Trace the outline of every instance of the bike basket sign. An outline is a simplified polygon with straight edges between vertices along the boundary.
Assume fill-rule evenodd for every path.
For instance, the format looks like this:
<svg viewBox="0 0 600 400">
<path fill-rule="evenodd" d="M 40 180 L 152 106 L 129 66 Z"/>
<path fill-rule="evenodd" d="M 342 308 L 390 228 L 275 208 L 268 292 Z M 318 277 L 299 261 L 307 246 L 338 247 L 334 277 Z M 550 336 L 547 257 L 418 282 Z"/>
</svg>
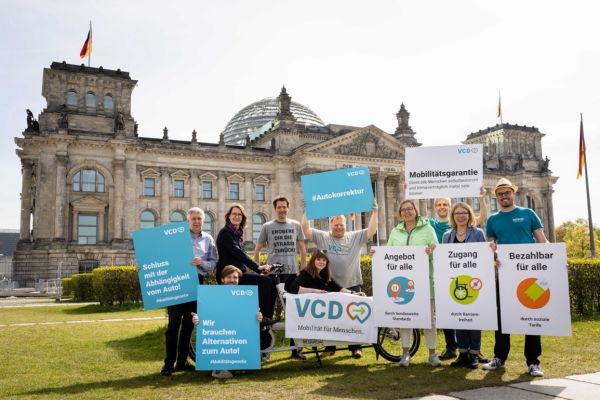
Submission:
<svg viewBox="0 0 600 400">
<path fill-rule="evenodd" d="M 479 330 L 497 330 L 496 295 L 496 287 L 495 283 L 493 253 L 488 242 L 476 243 L 444 244 L 437 245 L 433 253 L 435 302 L 436 308 L 436 327 L 450 329 Z"/>
<path fill-rule="evenodd" d="M 199 322 L 196 328 L 196 370 L 239 370 L 260 369 L 260 352 L 259 323 L 257 319 L 258 305 L 258 291 L 256 286 L 221 285 L 199 285 L 197 306 Z"/>
<path fill-rule="evenodd" d="M 285 324 L 286 332 L 285 336 L 289 338 L 316 339 L 350 342 L 374 343 L 377 339 L 377 331 L 373 322 L 372 299 L 368 297 L 363 297 L 342 293 L 312 293 L 296 295 L 288 294 L 286 298 L 286 319 Z"/>
<path fill-rule="evenodd" d="M 332 216 L 356 212 L 369 211 L 373 210 L 373 194 L 368 167 L 364 166 L 301 176 L 301 182 L 307 218 L 312 220 Z"/>
<path fill-rule="evenodd" d="M 571 336 L 571 328 L 567 268 L 566 248 L 564 243 L 498 245 L 498 257 L 500 264 L 498 270 L 501 316 L 501 324 L 503 333 L 516 333 L 533 335 L 566 336 Z M 582 285 L 590 285 L 590 282 L 582 282 Z"/>
</svg>

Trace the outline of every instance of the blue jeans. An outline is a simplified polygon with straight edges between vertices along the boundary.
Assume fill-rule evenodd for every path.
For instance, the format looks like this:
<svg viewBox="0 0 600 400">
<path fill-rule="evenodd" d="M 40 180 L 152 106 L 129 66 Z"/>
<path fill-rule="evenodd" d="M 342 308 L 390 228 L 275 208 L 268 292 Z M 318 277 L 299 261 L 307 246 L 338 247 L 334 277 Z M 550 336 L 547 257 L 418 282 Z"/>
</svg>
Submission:
<svg viewBox="0 0 600 400">
<path fill-rule="evenodd" d="M 457 342 L 459 350 L 469 350 L 473 353 L 479 353 L 481 345 L 481 330 L 456 330 L 456 334 Z"/>
<path fill-rule="evenodd" d="M 445 335 L 446 348 L 447 350 L 454 351 L 459 347 L 457 344 L 458 331 L 456 331 L 453 329 L 443 329 L 444 337 Z"/>
</svg>

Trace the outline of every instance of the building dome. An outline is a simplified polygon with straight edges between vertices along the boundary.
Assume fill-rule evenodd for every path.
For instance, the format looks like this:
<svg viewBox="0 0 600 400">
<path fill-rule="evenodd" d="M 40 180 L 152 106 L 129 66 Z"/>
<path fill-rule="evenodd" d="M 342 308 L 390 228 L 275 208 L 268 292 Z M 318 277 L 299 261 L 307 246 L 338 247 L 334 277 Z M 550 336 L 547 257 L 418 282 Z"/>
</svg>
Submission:
<svg viewBox="0 0 600 400">
<path fill-rule="evenodd" d="M 269 97 L 253 103 L 245 107 L 233 116 L 222 133 L 225 144 L 244 144 L 246 136 L 249 135 L 252 140 L 270 128 L 271 124 L 278 112 L 278 97 Z M 318 115 L 307 107 L 297 102 L 291 101 L 290 110 L 296 119 L 296 124 L 323 127 L 324 124 Z"/>
</svg>

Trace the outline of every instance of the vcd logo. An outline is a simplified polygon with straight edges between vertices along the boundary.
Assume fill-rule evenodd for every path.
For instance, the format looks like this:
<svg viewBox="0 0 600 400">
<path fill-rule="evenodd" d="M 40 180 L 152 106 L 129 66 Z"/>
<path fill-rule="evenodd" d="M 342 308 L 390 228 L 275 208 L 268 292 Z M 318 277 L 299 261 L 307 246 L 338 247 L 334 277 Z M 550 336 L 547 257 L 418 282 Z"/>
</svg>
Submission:
<svg viewBox="0 0 600 400">
<path fill-rule="evenodd" d="M 172 235 L 178 233 L 183 233 L 184 231 L 184 227 L 177 227 L 179 228 L 175 228 L 165 229 L 164 232 L 165 235 Z"/>
<path fill-rule="evenodd" d="M 347 176 L 356 176 L 363 175 L 365 174 L 365 170 L 363 169 L 359 170 L 353 171 L 347 173 Z"/>
<path fill-rule="evenodd" d="M 249 289 L 246 290 L 236 289 L 235 290 L 231 290 L 231 295 L 234 296 L 252 296 L 253 294 L 253 290 Z"/>
<path fill-rule="evenodd" d="M 466 148 L 462 147 L 457 149 L 459 154 L 477 153 L 479 149 L 476 147 L 470 148 Z"/>
<path fill-rule="evenodd" d="M 342 303 L 334 300 L 328 302 L 318 299 L 316 300 L 295 298 L 295 304 L 298 315 L 301 318 L 305 317 L 308 312 L 313 319 L 321 319 L 326 318 L 330 320 L 335 320 L 341 318 L 344 314 L 344 307 Z M 354 302 L 354 301 L 347 304 L 345 308 L 346 313 L 350 320 L 360 322 L 361 324 L 368 320 L 371 314 L 371 307 L 366 302 Z"/>
</svg>

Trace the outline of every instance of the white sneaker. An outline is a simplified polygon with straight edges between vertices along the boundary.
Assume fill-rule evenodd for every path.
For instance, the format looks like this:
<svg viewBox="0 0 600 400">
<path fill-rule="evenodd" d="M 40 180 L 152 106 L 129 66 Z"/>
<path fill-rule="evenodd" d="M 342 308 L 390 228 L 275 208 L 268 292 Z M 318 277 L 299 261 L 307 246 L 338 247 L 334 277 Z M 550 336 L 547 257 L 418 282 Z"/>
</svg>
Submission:
<svg viewBox="0 0 600 400">
<path fill-rule="evenodd" d="M 226 370 L 213 370 L 212 373 L 212 377 L 219 379 L 228 379 L 233 377 L 232 373 L 230 371 Z"/>
<path fill-rule="evenodd" d="M 540 377 L 544 376 L 544 372 L 543 371 L 540 367 L 539 364 L 531 364 L 530 366 L 529 364 L 528 370 L 529 374 L 534 377 Z"/>
<path fill-rule="evenodd" d="M 487 370 L 496 370 L 496 369 L 504 367 L 504 361 L 498 358 L 493 358 L 490 362 L 482 365 L 482 369 Z"/>
<path fill-rule="evenodd" d="M 436 354 L 432 354 L 434 355 L 430 355 L 428 361 L 430 365 L 436 367 L 441 365 L 441 362 L 439 358 Z"/>
<path fill-rule="evenodd" d="M 411 358 L 409 353 L 405 353 L 407 354 L 403 354 L 400 361 L 399 362 L 399 366 L 406 367 L 408 367 L 410 364 L 410 360 Z"/>
</svg>

